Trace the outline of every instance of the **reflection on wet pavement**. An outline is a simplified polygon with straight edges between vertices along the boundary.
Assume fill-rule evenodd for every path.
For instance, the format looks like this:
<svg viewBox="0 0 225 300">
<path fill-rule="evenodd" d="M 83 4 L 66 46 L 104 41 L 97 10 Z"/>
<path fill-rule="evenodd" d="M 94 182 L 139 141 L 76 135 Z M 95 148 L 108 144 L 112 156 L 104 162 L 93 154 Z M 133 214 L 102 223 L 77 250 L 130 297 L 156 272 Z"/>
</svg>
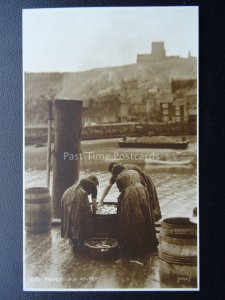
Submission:
<svg viewBox="0 0 225 300">
<path fill-rule="evenodd" d="M 156 254 L 137 257 L 133 258 L 122 258 L 118 255 L 112 257 L 108 257 L 103 259 L 94 257 L 86 253 L 78 253 L 74 251 L 68 240 L 62 239 L 60 235 L 60 227 L 53 227 L 51 231 L 47 233 L 36 235 L 26 233 L 26 241 L 25 258 L 26 272 L 25 285 L 27 289 L 55 289 L 59 288 L 68 289 L 72 288 L 81 289 L 115 289 L 152 288 L 159 288 L 158 258 Z"/>
</svg>

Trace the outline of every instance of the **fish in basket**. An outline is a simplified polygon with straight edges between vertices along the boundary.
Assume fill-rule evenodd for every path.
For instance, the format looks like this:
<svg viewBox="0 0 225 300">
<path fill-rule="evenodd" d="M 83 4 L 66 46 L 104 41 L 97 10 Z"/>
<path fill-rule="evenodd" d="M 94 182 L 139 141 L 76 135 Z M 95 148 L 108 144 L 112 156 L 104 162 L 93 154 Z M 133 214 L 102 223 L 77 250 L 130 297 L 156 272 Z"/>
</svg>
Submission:
<svg viewBox="0 0 225 300">
<path fill-rule="evenodd" d="M 117 214 L 117 205 L 112 203 L 108 204 L 106 204 L 102 206 L 97 210 L 96 214 L 101 215 L 112 215 Z"/>
<path fill-rule="evenodd" d="M 119 243 L 116 239 L 112 238 L 102 238 L 95 237 L 85 240 L 84 245 L 89 251 L 91 255 L 96 256 L 102 256 L 106 254 L 114 254 L 119 245 Z"/>
</svg>

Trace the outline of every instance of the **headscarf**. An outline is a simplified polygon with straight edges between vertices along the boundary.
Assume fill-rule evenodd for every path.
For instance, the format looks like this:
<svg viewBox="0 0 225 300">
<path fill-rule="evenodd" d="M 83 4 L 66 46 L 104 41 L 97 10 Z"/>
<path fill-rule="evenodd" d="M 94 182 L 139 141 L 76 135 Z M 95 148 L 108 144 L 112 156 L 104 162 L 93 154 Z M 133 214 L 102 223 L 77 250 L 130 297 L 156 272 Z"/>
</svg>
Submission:
<svg viewBox="0 0 225 300">
<path fill-rule="evenodd" d="M 115 162 L 111 162 L 108 166 L 108 171 L 112 173 L 112 170 L 115 165 L 117 165 L 119 164 Z"/>
<path fill-rule="evenodd" d="M 125 172 L 123 173 L 117 177 L 116 183 L 119 190 L 121 192 L 127 188 L 128 186 L 132 184 L 132 179 L 130 175 Z"/>
<path fill-rule="evenodd" d="M 115 177 L 119 174 L 124 170 L 125 170 L 125 167 L 119 164 L 117 164 L 113 166 L 112 171 L 112 175 Z"/>
<path fill-rule="evenodd" d="M 95 183 L 97 187 L 98 185 L 99 187 L 99 182 L 97 177 L 95 175 L 92 175 L 88 176 L 88 179 Z"/>
<path fill-rule="evenodd" d="M 94 182 L 89 179 L 81 179 L 79 185 L 86 191 L 88 195 L 91 194 L 93 195 L 91 196 L 97 195 L 97 188 Z"/>
</svg>

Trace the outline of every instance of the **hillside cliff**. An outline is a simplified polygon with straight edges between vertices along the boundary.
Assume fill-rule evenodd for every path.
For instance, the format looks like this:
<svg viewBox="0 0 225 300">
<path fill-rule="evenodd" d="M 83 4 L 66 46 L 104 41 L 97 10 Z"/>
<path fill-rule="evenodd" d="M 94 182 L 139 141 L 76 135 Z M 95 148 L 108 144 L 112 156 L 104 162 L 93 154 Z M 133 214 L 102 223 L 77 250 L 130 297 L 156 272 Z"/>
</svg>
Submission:
<svg viewBox="0 0 225 300">
<path fill-rule="evenodd" d="M 72 99 L 83 100 L 85 105 L 89 99 L 95 99 L 104 95 L 109 94 L 114 90 L 120 91 L 124 87 L 123 82 L 128 82 L 133 80 L 137 81 L 138 93 L 143 94 L 143 90 L 147 90 L 154 87 L 170 88 L 170 82 L 173 77 L 180 76 L 185 76 L 196 77 L 197 67 L 196 58 L 175 58 L 163 61 L 159 61 L 149 64 L 136 64 L 121 66 L 95 69 L 81 72 L 69 73 L 25 73 L 25 83 L 24 87 L 25 97 L 25 120 L 27 125 L 47 124 L 47 99 Z M 130 100 L 132 97 L 132 90 L 130 93 L 128 84 L 126 94 Z"/>
</svg>

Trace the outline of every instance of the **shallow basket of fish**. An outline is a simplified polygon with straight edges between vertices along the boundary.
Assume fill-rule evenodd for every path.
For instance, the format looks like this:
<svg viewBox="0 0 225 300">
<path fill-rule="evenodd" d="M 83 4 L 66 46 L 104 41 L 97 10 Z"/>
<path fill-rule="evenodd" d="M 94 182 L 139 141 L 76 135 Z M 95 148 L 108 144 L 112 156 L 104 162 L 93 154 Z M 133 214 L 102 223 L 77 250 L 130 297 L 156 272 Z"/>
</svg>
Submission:
<svg viewBox="0 0 225 300">
<path fill-rule="evenodd" d="M 119 245 L 119 243 L 116 239 L 112 238 L 103 238 L 93 237 L 95 238 L 90 238 L 86 240 L 85 239 L 84 245 L 89 251 L 91 255 L 96 256 L 103 256 L 107 255 L 115 254 L 116 251 Z"/>
</svg>

